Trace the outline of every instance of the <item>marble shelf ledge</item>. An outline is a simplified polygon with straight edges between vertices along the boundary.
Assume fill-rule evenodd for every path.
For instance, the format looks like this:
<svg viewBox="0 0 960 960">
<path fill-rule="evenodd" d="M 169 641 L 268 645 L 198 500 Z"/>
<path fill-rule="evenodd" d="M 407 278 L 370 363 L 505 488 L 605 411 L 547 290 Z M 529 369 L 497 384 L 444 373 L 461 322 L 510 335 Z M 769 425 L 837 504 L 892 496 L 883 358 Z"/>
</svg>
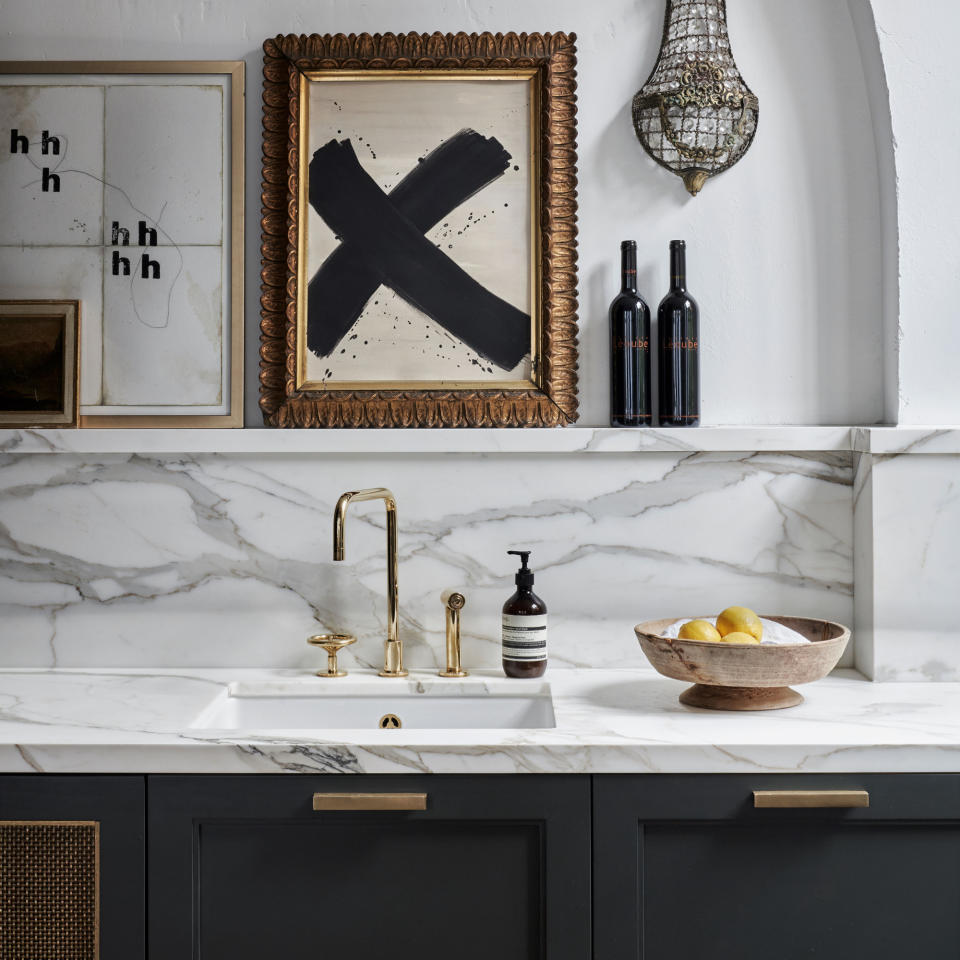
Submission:
<svg viewBox="0 0 960 960">
<path fill-rule="evenodd" d="M 283 430 L 256 428 L 233 430 L 152 429 L 123 430 L 0 430 L 0 453 L 149 454 L 201 453 L 269 455 L 305 454 L 355 455 L 486 454 L 615 454 L 675 452 L 732 452 L 851 451 L 852 436 L 859 428 L 840 426 L 709 426 L 696 428 L 647 428 L 483 429 Z"/>
<path fill-rule="evenodd" d="M 941 455 L 960 454 L 960 427 L 890 426 L 892 427 L 856 427 L 852 429 L 853 439 L 852 446 L 855 451 L 877 455 Z"/>
</svg>

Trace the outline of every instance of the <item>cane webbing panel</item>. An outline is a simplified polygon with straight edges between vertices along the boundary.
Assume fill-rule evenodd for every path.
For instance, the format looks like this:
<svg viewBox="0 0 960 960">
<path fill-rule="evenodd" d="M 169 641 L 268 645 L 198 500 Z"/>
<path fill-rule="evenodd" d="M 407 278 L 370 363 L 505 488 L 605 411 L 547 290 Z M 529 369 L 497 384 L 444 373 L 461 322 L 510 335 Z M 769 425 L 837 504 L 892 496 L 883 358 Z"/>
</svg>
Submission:
<svg viewBox="0 0 960 960">
<path fill-rule="evenodd" d="M 0 821 L 0 960 L 97 960 L 99 948 L 99 823 L 83 821 Z"/>
</svg>

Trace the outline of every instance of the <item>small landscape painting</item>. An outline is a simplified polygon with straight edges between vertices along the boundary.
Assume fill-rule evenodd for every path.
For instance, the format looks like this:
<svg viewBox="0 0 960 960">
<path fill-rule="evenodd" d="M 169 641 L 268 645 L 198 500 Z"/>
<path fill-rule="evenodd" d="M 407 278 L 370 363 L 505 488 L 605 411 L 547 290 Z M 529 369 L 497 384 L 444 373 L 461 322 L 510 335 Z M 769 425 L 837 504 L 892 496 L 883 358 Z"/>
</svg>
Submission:
<svg viewBox="0 0 960 960">
<path fill-rule="evenodd" d="M 0 408 L 9 411 L 35 411 L 50 412 L 62 409 L 63 380 L 64 329 L 62 317 L 21 317 L 4 317 L 0 325 Z"/>
<path fill-rule="evenodd" d="M 78 305 L 71 301 L 0 301 L 0 426 L 70 426 L 76 424 L 77 380 L 77 327 Z"/>
</svg>

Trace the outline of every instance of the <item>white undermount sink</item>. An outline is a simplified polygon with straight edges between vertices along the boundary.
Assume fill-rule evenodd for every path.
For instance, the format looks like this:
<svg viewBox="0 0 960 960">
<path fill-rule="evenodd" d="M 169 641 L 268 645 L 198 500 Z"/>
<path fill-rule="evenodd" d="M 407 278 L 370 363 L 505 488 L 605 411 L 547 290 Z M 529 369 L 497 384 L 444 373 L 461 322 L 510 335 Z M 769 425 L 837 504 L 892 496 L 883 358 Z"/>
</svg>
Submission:
<svg viewBox="0 0 960 960">
<path fill-rule="evenodd" d="M 391 679 L 345 683 L 307 679 L 286 683 L 281 681 L 232 683 L 197 716 L 190 729 L 216 730 L 273 731 L 351 729 L 392 731 L 400 727 L 410 729 L 539 729 L 556 727 L 550 684 L 524 682 L 521 688 L 510 686 L 517 681 L 450 683 Z"/>
</svg>

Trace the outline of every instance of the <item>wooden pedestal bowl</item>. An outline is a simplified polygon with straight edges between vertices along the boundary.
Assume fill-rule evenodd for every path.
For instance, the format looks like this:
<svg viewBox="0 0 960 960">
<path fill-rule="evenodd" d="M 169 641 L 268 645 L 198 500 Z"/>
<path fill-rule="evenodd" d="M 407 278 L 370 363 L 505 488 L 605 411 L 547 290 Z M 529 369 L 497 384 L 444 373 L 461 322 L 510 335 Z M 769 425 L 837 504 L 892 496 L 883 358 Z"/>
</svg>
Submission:
<svg viewBox="0 0 960 960">
<path fill-rule="evenodd" d="M 687 618 L 650 621 L 635 626 L 635 631 L 644 654 L 660 674 L 678 680 L 695 682 L 678 697 L 686 705 L 709 709 L 739 711 L 783 709 L 803 702 L 803 696 L 789 686 L 822 679 L 836 666 L 850 639 L 850 630 L 837 622 L 795 617 L 762 616 L 796 631 L 812 642 L 807 644 L 785 645 L 742 645 L 665 638 L 662 634 L 672 625 Z"/>
</svg>

